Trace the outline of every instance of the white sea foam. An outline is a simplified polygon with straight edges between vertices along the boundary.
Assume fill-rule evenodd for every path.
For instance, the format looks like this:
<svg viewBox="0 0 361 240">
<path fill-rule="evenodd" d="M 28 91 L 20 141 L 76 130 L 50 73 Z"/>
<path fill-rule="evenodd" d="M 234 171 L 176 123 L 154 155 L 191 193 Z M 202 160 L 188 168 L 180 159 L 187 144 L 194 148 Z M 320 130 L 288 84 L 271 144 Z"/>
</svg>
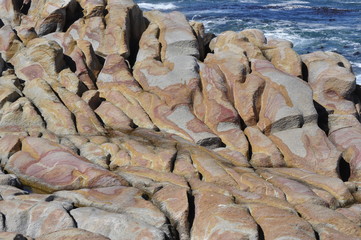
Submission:
<svg viewBox="0 0 361 240">
<path fill-rule="evenodd" d="M 143 9 L 148 10 L 172 10 L 178 8 L 174 3 L 156 3 L 158 4 L 152 3 L 138 3 L 138 6 Z"/>
</svg>

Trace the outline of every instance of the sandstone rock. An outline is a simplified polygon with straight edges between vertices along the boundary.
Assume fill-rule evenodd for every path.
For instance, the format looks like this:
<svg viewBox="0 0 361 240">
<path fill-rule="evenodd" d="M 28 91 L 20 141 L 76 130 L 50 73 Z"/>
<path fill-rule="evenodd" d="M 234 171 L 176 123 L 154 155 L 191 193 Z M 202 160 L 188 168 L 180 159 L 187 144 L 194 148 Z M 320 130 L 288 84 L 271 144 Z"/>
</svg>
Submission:
<svg viewBox="0 0 361 240">
<path fill-rule="evenodd" d="M 65 209 L 61 204 L 54 202 L 38 202 L 28 201 L 2 200 L 0 207 L 0 212 L 4 214 L 6 219 L 5 223 L 6 231 L 12 232 L 16 232 L 33 237 L 37 237 L 43 234 L 49 233 L 57 230 L 74 227 L 74 221 L 66 211 L 71 209 Z"/>
<path fill-rule="evenodd" d="M 57 190 L 69 190 L 90 187 L 100 187 L 126 185 L 127 183 L 122 179 L 114 174 L 109 172 L 102 168 L 90 163 L 85 159 L 78 156 L 73 153 L 62 148 L 60 145 L 43 139 L 28 137 L 22 141 L 22 151 L 18 152 L 11 157 L 5 166 L 6 170 L 17 175 L 25 183 L 36 189 L 49 192 Z"/>
<path fill-rule="evenodd" d="M 231 162 L 234 166 L 241 167 L 250 167 L 247 157 L 246 157 L 241 153 L 235 150 L 232 150 L 228 148 L 217 148 L 212 150 L 214 151 L 222 157 L 226 159 Z"/>
<path fill-rule="evenodd" d="M 91 162 L 102 167 L 106 169 L 108 169 L 109 161 L 110 157 L 108 153 L 106 151 L 96 144 L 91 142 L 87 142 L 89 143 L 86 143 L 79 148 L 80 153 L 79 155 L 85 158 Z"/>
<path fill-rule="evenodd" d="M 238 54 L 243 54 L 245 51 L 247 56 L 250 59 L 266 59 L 263 55 L 261 50 L 255 45 L 253 43 L 249 42 L 249 39 L 241 32 L 238 33 L 230 31 L 226 31 L 213 40 L 210 44 L 210 48 L 216 53 L 221 51 L 225 51 L 229 50 Z"/>
<path fill-rule="evenodd" d="M 216 193 L 198 192 L 193 192 L 195 209 L 195 216 L 191 232 L 191 238 L 196 240 L 205 239 L 258 239 L 258 235 L 257 226 L 253 219 L 248 212 L 247 209 L 239 205 L 233 203 L 231 197 Z"/>
<path fill-rule="evenodd" d="M 58 240 L 75 239 L 80 240 L 108 240 L 110 239 L 102 235 L 91 232 L 81 229 L 73 228 L 69 228 L 71 229 L 65 229 L 42 235 L 41 236 L 36 238 L 38 240 L 45 240 L 49 239 Z"/>
<path fill-rule="evenodd" d="M 296 209 L 301 215 L 304 219 L 310 222 L 314 229 L 318 232 L 327 231 L 324 227 L 330 228 L 340 232 L 343 234 L 360 238 L 361 234 L 361 230 L 359 226 L 352 222 L 340 213 L 319 205 L 307 204 L 303 204 L 298 206 L 297 204 Z M 326 227 L 324 223 L 327 223 Z"/>
<path fill-rule="evenodd" d="M 0 150 L 1 166 L 4 166 L 8 160 L 11 155 L 12 155 L 21 149 L 21 142 L 18 136 L 12 135 L 6 135 L 0 139 Z"/>
<path fill-rule="evenodd" d="M 349 101 L 351 93 L 355 90 L 356 84 L 354 75 L 352 72 L 350 63 L 342 56 L 336 53 L 330 52 L 318 52 L 302 55 L 302 60 L 307 67 L 308 73 L 308 82 L 313 91 L 313 97 L 315 101 L 321 105 L 327 110 L 332 111 L 336 114 L 355 114 L 356 110 L 353 102 Z"/>
<path fill-rule="evenodd" d="M 225 50 L 219 51 L 212 54 L 208 54 L 206 59 L 203 61 L 207 64 L 216 64 L 224 75 L 227 90 L 226 93 L 228 100 L 233 103 L 235 102 L 237 97 L 239 96 L 235 85 L 245 82 L 246 76 L 250 71 L 249 63 L 248 59 L 244 53 L 233 52 L 233 50 L 227 49 Z"/>
<path fill-rule="evenodd" d="M 0 125 L 3 132 L 24 132 L 29 130 L 38 131 L 42 131 L 45 127 L 45 123 L 41 115 L 37 112 L 37 108 L 25 97 L 21 97 L 12 103 L 5 104 L 1 111 L 1 116 Z"/>
<path fill-rule="evenodd" d="M 360 216 L 361 206 L 360 204 L 355 204 L 348 208 L 340 208 L 336 210 L 338 212 L 342 214 L 354 223 L 360 226 L 361 224 L 361 220 Z"/>
<path fill-rule="evenodd" d="M 351 181 L 359 182 L 361 178 L 361 144 L 360 146 L 361 140 L 361 128 L 350 127 L 346 127 L 330 133 L 329 138 L 337 147 L 339 150 L 343 151 L 342 155 L 345 160 L 350 164 L 350 176 L 348 180 Z"/>
<path fill-rule="evenodd" d="M 188 189 L 186 188 L 173 185 L 167 185 L 158 191 L 153 195 L 152 200 L 166 215 L 170 220 L 172 225 L 175 226 L 179 234 L 179 239 L 184 240 L 189 238 L 189 220 L 188 222 L 189 214 L 189 203 Z"/>
<path fill-rule="evenodd" d="M 308 239 L 311 240 L 315 239 L 315 235 L 313 230 L 310 224 L 296 214 L 294 213 L 290 213 L 289 211 L 277 208 L 259 204 L 249 204 L 248 206 L 251 214 L 254 219 L 261 228 L 264 234 L 264 239 L 283 239 L 304 240 Z"/>
<path fill-rule="evenodd" d="M 184 15 L 178 12 L 172 12 L 167 14 L 156 11 L 153 11 L 145 13 L 145 17 L 151 22 L 156 23 L 159 27 L 160 31 L 159 40 L 162 46 L 161 53 L 161 59 L 163 62 L 168 59 L 173 58 L 180 55 L 187 56 L 193 56 L 199 58 L 198 42 L 192 31 L 192 29 Z"/>
<path fill-rule="evenodd" d="M 16 1 L 9 0 L 5 0 L 1 2 L 1 7 L 0 11 L 1 21 L 6 25 L 10 25 L 13 27 L 20 24 L 21 20 L 21 15 L 20 11 L 21 3 Z"/>
<path fill-rule="evenodd" d="M 94 233 L 100 234 L 110 238 L 111 239 L 155 239 L 165 239 L 165 233 L 158 229 L 124 214 L 112 213 L 102 210 L 96 208 L 88 207 L 84 207 L 82 208 L 74 209 L 69 212 L 73 217 L 77 224 L 78 228 L 93 232 Z"/>
<path fill-rule="evenodd" d="M 281 153 L 273 142 L 266 136 L 256 127 L 248 127 L 245 129 L 245 133 L 251 145 L 252 149 L 252 154 L 250 162 L 252 166 L 257 167 L 281 167 L 286 165 L 286 164 Z"/>
<path fill-rule="evenodd" d="M 39 78 L 35 78 L 28 82 L 27 83 L 24 89 L 25 96 L 29 98 L 39 110 L 43 117 L 46 124 L 47 129 L 57 134 L 76 134 L 76 129 L 74 123 L 72 119 L 71 113 L 63 104 L 60 100 L 55 94 L 50 86 L 43 80 Z"/>
<path fill-rule="evenodd" d="M 333 177 L 337 177 L 337 169 L 341 153 L 336 148 L 327 137 L 323 131 L 316 126 L 305 126 L 302 128 L 291 129 L 273 133 L 270 137 L 283 154 L 284 160 L 289 167 L 295 167 L 315 172 L 321 174 Z"/>
<path fill-rule="evenodd" d="M 77 207 L 94 207 L 110 212 L 125 214 L 133 218 L 149 224 L 156 227 L 161 227 L 165 222 L 165 218 L 162 212 L 150 202 L 144 199 L 148 196 L 136 188 L 129 187 L 117 186 L 115 187 L 111 187 L 87 189 L 82 189 L 74 191 L 59 191 L 55 193 L 56 196 L 63 197 L 72 200 Z"/>
<path fill-rule="evenodd" d="M 64 68 L 65 64 L 63 58 L 63 54 L 62 49 L 55 41 L 51 41 L 44 38 L 37 38 L 30 41 L 25 48 L 17 52 L 15 56 L 11 59 L 10 63 L 15 66 L 15 72 L 18 78 L 28 81 L 38 78 L 41 78 L 49 83 L 55 80 L 58 73 Z"/>
<path fill-rule="evenodd" d="M 239 116 L 232 104 L 227 98 L 227 89 L 225 80 L 222 77 L 220 70 L 216 65 L 208 64 L 200 64 L 200 72 L 202 87 L 204 110 L 204 122 L 211 130 L 221 138 L 223 143 L 232 150 L 237 150 L 247 157 L 248 153 L 248 143 L 241 129 Z"/>
<path fill-rule="evenodd" d="M 56 31 L 62 31 L 65 25 L 67 14 L 67 12 L 70 16 L 75 13 L 76 2 L 73 0 L 68 0 L 56 1 L 52 0 L 48 1 L 39 0 L 37 1 L 32 1 L 27 15 L 22 18 L 21 24 L 30 27 L 34 27 L 36 32 L 40 36 Z"/>
<path fill-rule="evenodd" d="M 61 101 L 73 115 L 75 119 L 74 121 L 76 125 L 76 130 L 81 134 L 88 134 L 92 135 L 104 133 L 105 130 L 92 110 L 88 104 L 77 95 L 71 92 L 59 85 L 53 84 L 52 89 L 56 92 L 59 97 Z"/>
<path fill-rule="evenodd" d="M 300 56 L 286 43 L 281 40 L 272 40 L 267 42 L 267 48 L 263 52 L 267 59 L 278 69 L 293 76 L 297 77 L 302 78 L 302 61 Z"/>
<path fill-rule="evenodd" d="M 349 190 L 345 184 L 339 179 L 334 177 L 330 177 L 313 173 L 313 172 L 295 168 L 270 168 L 266 170 L 272 173 L 281 174 L 287 176 L 287 177 L 302 182 L 300 183 L 305 183 L 316 188 L 326 190 L 324 191 L 328 192 L 336 198 L 341 206 L 344 206 L 353 202 L 354 200 Z"/>
<path fill-rule="evenodd" d="M 262 60 L 255 60 L 252 65 L 255 74 L 265 80 L 267 85 L 262 95 L 261 106 L 261 110 L 259 114 L 259 119 L 257 126 L 263 131 L 267 133 L 272 133 L 292 128 L 297 128 L 306 125 L 313 125 L 317 123 L 317 118 L 318 116 L 313 104 L 312 97 L 312 91 L 308 85 L 300 79 L 287 74 L 275 68 L 270 62 Z"/>
<path fill-rule="evenodd" d="M 310 187 L 295 180 L 289 179 L 288 178 L 272 174 L 267 171 L 268 170 L 258 169 L 256 172 L 264 179 L 269 182 L 273 185 L 277 187 L 285 193 L 288 202 L 295 205 L 305 203 L 310 203 L 322 205 L 327 207 L 327 203 L 323 199 L 319 197 L 314 193 Z"/>
<path fill-rule="evenodd" d="M 33 238 L 28 237 L 18 233 L 12 232 L 0 232 L 0 239 L 5 240 L 12 240 L 19 239 L 28 240 L 32 240 Z"/>
<path fill-rule="evenodd" d="M 123 57 L 117 54 L 112 54 L 107 57 L 103 67 L 98 77 L 97 81 L 97 85 L 100 90 L 101 96 L 123 111 L 128 117 L 134 121 L 134 123 L 140 127 L 149 128 L 154 128 L 154 125 L 149 118 L 147 114 L 135 98 L 137 93 L 142 91 L 139 85 L 133 77 L 125 60 Z"/>
<path fill-rule="evenodd" d="M 120 54 L 127 58 L 130 56 L 131 41 L 138 42 L 140 37 L 140 33 L 145 29 L 145 24 L 142 13 L 137 5 L 132 1 L 109 1 L 105 7 L 103 1 L 88 1 L 86 0 L 81 2 L 85 8 L 85 13 L 89 16 L 78 20 L 67 29 L 67 34 L 71 35 L 76 40 L 82 39 L 87 40 L 91 43 L 96 53 L 104 57 L 105 57 L 111 54 Z M 104 18 L 104 6 L 107 10 L 107 14 Z"/>
<path fill-rule="evenodd" d="M 132 130 L 135 125 L 134 124 L 132 120 L 121 110 L 112 104 L 112 103 L 105 101 L 100 104 L 100 105 L 95 111 L 96 114 L 100 117 L 107 128 L 117 130 L 124 132 Z"/>
<path fill-rule="evenodd" d="M 264 90 L 265 86 L 265 80 L 258 76 L 252 73 L 248 75 L 244 83 L 238 82 L 235 83 L 234 92 L 235 92 L 234 101 L 234 105 L 242 119 L 247 126 L 255 126 L 259 120 L 259 115 L 261 110 L 261 106 L 262 94 Z"/>
<path fill-rule="evenodd" d="M 11 26 L 7 25 L 6 25 L 0 28 L 0 51 L 2 59 L 8 62 L 17 52 L 23 48 L 23 44 L 21 42 L 18 38 Z M 13 1 L 8 0 L 6 2 L 11 2 Z"/>
</svg>

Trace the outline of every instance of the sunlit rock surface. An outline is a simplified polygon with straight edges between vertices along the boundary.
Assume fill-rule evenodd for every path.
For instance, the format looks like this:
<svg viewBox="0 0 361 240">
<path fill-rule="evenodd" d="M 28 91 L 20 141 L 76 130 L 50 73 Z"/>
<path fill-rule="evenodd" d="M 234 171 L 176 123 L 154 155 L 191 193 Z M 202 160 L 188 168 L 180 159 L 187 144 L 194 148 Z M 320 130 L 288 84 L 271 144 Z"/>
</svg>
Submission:
<svg viewBox="0 0 361 240">
<path fill-rule="evenodd" d="M 202 22 L 190 22 L 179 12 L 163 13 L 158 11 L 142 12 L 132 0 L 65 0 L 59 1 L 29 0 L 0 1 L 0 90 L 0 239 L 78 239 L 82 240 L 157 239 L 203 240 L 208 239 L 275 239 L 324 240 L 361 239 L 361 126 L 360 122 L 361 88 L 356 84 L 350 63 L 340 54 L 320 51 L 299 56 L 292 48 L 292 43 L 281 39 L 268 41 L 262 31 L 255 29 L 242 29 L 238 32 L 227 31 L 217 36 L 205 32 Z"/>
</svg>

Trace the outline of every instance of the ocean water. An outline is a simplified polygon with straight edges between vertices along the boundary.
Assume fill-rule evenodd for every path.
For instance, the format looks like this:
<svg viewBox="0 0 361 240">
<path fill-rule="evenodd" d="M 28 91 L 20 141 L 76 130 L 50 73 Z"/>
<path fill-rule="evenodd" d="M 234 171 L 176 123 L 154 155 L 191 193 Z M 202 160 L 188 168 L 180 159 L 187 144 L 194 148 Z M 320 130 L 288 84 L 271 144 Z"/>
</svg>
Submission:
<svg viewBox="0 0 361 240">
<path fill-rule="evenodd" d="M 346 57 L 352 64 L 353 68 L 358 84 L 361 84 L 361 0 L 311 0 L 307 1 L 291 0 L 184 0 L 135 0 L 141 8 L 146 11 L 153 10 L 168 11 L 179 11 L 185 14 L 189 20 L 193 20 L 203 22 L 207 31 L 217 34 L 227 30 L 240 31 L 249 28 L 256 28 L 264 31 L 267 38 L 279 38 L 289 40 L 293 42 L 295 50 L 300 54 L 321 50 L 322 51 L 335 51 Z"/>
</svg>

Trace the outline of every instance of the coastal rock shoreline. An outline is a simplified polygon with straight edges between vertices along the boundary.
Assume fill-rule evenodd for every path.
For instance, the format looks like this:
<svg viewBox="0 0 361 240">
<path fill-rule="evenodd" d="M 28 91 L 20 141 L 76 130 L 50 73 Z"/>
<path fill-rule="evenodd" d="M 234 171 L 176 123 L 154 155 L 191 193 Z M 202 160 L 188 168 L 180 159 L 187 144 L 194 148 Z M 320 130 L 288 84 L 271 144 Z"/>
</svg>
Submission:
<svg viewBox="0 0 361 240">
<path fill-rule="evenodd" d="M 18 0 L 5 0 L 0 3 L 0 239 L 113 239 L 200 239 L 361 239 L 361 87 L 357 85 L 350 62 L 338 53 L 320 51 L 302 55 L 294 51 L 291 41 L 267 39 L 261 30 L 245 29 L 239 32 L 227 31 L 216 36 L 206 32 L 202 23 L 190 21 L 180 12 L 163 13 L 158 11 L 143 12 L 132 0 Z"/>
</svg>

